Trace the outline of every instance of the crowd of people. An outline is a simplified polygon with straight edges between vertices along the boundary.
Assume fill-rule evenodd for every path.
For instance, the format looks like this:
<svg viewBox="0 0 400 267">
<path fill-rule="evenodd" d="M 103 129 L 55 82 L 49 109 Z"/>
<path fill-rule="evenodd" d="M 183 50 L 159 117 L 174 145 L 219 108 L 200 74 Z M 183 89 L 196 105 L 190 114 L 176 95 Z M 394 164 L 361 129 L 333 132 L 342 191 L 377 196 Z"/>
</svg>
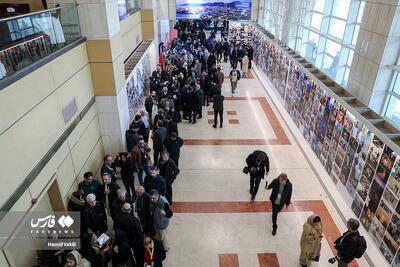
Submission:
<svg viewBox="0 0 400 267">
<path fill-rule="evenodd" d="M 241 76 L 247 77 L 252 58 L 252 48 L 227 40 L 228 26 L 224 22 L 219 41 L 214 31 L 207 37 L 204 24 L 200 21 L 179 21 L 176 26 L 178 37 L 172 43 L 171 47 L 167 48 L 161 43 L 159 49 L 166 61 L 159 64 L 150 77 L 150 93 L 144 102 L 144 108 L 134 118 L 126 134 L 127 150 L 115 156 L 106 155 L 100 172 L 102 183 L 95 179 L 93 172 L 86 172 L 77 191 L 72 194 L 68 207 L 69 211 L 81 212 L 81 251 L 51 254 L 53 258 L 62 256 L 66 267 L 109 266 L 121 267 L 148 266 L 161 267 L 169 249 L 167 231 L 170 221 L 173 216 L 173 184 L 180 172 L 179 167 L 180 151 L 184 141 L 179 136 L 178 124 L 185 120 L 194 124 L 203 116 L 202 106 L 208 106 L 212 101 L 214 112 L 214 128 L 223 126 L 224 97 L 221 92 L 225 76 L 222 67 L 217 64 L 230 61 L 232 69 L 229 75 L 233 95 Z M 319 261 L 323 233 L 321 216 L 311 215 L 304 225 L 301 240 L 300 264 L 305 267 L 310 260 Z M 282 173 L 264 187 L 271 191 L 272 215 L 272 234 L 276 236 L 278 212 L 291 204 L 292 185 L 287 175 Z M 242 172 L 250 175 L 250 187 L 251 201 L 255 200 L 261 180 L 269 173 L 269 159 L 265 152 L 256 150 L 245 159 L 246 165 Z M 335 242 L 339 254 L 332 260 L 344 266 L 359 255 L 348 248 L 359 244 L 358 221 L 351 219 L 348 223 L 348 231 Z M 116 180 L 120 176 L 123 186 L 122 188 Z M 236 68 L 240 62 L 242 72 Z"/>
</svg>

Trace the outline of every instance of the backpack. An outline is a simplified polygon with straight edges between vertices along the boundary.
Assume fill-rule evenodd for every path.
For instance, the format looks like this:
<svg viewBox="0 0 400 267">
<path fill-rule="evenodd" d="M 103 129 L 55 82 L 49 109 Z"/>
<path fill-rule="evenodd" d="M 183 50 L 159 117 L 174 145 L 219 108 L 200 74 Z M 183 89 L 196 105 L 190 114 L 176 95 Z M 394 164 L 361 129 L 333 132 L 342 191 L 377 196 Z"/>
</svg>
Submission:
<svg viewBox="0 0 400 267">
<path fill-rule="evenodd" d="M 233 83 L 234 82 L 238 81 L 238 78 L 237 71 L 233 70 L 235 71 L 233 71 L 231 77 L 232 75 L 231 79 Z"/>
<path fill-rule="evenodd" d="M 365 238 L 363 236 L 359 236 L 357 242 L 357 246 L 355 247 L 354 256 L 356 258 L 361 258 L 365 252 L 367 248 L 367 246 Z"/>
</svg>

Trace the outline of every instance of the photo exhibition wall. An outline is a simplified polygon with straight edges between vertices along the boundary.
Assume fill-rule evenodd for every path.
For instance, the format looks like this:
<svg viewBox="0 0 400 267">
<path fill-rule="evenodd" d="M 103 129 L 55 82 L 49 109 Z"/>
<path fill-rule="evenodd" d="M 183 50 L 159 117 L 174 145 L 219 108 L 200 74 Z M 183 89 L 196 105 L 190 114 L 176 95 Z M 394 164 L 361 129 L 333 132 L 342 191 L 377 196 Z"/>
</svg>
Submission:
<svg viewBox="0 0 400 267">
<path fill-rule="evenodd" d="M 283 100 L 285 108 L 309 144 L 351 209 L 371 236 L 388 263 L 392 266 L 400 266 L 400 254 L 399 250 L 400 240 L 400 155 L 398 155 L 369 129 L 357 120 L 355 116 L 343 106 L 331 95 L 317 84 L 296 64 L 289 59 L 283 49 L 273 42 L 254 25 L 254 59 L 257 66 L 270 80 Z"/>
<path fill-rule="evenodd" d="M 250 20 L 251 14 L 251 8 L 252 0 L 176 0 L 176 16 L 177 20 L 184 20 L 188 19 L 195 20 L 199 19 L 204 20 L 222 19 L 233 20 Z"/>
</svg>

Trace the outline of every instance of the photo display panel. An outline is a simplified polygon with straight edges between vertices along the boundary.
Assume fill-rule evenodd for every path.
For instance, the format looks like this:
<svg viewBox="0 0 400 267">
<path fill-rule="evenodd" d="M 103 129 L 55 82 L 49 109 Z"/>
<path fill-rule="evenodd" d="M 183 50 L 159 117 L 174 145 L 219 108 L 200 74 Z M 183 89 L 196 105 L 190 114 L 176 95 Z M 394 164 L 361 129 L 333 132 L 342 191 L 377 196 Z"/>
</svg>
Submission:
<svg viewBox="0 0 400 267">
<path fill-rule="evenodd" d="M 213 20 L 217 19 L 224 20 L 250 20 L 251 14 L 251 10 L 252 0 L 185 0 L 176 0 L 176 20 Z"/>
<path fill-rule="evenodd" d="M 292 62 L 286 55 L 283 49 L 270 40 L 266 35 L 255 27 L 254 38 L 254 63 L 273 84 L 278 93 L 282 98 L 284 107 L 306 140 L 309 144 L 353 212 L 367 231 L 386 260 L 392 266 L 400 266 L 400 157 L 376 135 L 364 125 L 348 110 L 343 106 L 323 88 L 310 78 L 297 63 Z"/>
</svg>

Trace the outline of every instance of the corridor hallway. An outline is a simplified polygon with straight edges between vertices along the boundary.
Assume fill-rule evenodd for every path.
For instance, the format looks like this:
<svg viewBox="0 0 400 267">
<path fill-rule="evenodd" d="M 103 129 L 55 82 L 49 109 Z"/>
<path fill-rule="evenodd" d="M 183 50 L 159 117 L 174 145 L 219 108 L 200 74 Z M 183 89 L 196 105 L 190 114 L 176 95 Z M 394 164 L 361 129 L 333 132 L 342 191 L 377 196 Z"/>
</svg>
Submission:
<svg viewBox="0 0 400 267">
<path fill-rule="evenodd" d="M 173 216 L 168 231 L 168 237 L 170 248 L 165 262 L 166 267 L 245 267 L 270 266 L 292 267 L 300 266 L 298 260 L 300 250 L 299 245 L 303 222 L 314 212 L 322 217 L 324 235 L 320 262 L 312 266 L 333 266 L 327 262 L 333 255 L 333 242 L 346 228 L 301 150 L 283 121 L 261 83 L 253 72 L 250 78 L 240 80 L 235 95 L 231 97 L 228 75 L 230 68 L 227 64 L 222 64 L 226 75 L 222 92 L 225 97 L 224 106 L 224 128 L 214 129 L 212 104 L 208 107 L 203 107 L 203 118 L 198 120 L 196 124 L 189 124 L 186 120 L 179 125 L 179 134 L 186 141 L 182 149 L 180 163 L 181 172 L 173 186 L 174 193 Z M 271 208 L 269 198 L 271 191 L 264 190 L 265 180 L 261 181 L 260 188 L 254 202 L 250 203 L 249 184 L 249 176 L 242 172 L 246 158 L 253 150 L 263 150 L 268 154 L 270 162 L 270 171 L 266 178 L 269 183 L 282 172 L 286 173 L 293 185 L 292 204 L 279 214 L 277 235 L 272 237 Z M 360 259 L 357 266 L 368 266 L 364 259 Z"/>
</svg>

